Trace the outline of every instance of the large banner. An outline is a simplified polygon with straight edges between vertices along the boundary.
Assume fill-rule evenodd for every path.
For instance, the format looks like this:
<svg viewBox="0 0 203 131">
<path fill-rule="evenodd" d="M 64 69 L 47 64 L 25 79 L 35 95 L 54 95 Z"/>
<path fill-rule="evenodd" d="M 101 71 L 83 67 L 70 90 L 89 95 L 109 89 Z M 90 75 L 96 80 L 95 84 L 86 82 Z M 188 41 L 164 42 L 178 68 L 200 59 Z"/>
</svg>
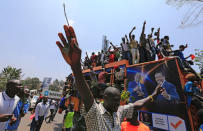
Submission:
<svg viewBox="0 0 203 131">
<path fill-rule="evenodd" d="M 154 62 L 133 67 L 127 67 L 127 76 L 128 82 L 127 89 L 130 93 L 130 98 L 129 102 L 134 102 L 138 100 L 142 99 L 152 94 L 157 85 L 161 84 L 164 89 L 163 93 L 157 96 L 153 103 L 147 105 L 140 113 L 140 120 L 144 121 L 143 116 L 149 116 L 150 120 L 146 123 L 154 130 L 171 130 L 182 131 L 186 130 L 191 130 L 190 124 L 188 118 L 186 106 L 184 102 L 184 96 L 176 63 L 176 59 L 166 60 L 162 61 Z"/>
<path fill-rule="evenodd" d="M 49 88 L 49 86 L 51 83 L 52 78 L 48 77 L 44 77 L 42 84 L 42 89 Z"/>
</svg>

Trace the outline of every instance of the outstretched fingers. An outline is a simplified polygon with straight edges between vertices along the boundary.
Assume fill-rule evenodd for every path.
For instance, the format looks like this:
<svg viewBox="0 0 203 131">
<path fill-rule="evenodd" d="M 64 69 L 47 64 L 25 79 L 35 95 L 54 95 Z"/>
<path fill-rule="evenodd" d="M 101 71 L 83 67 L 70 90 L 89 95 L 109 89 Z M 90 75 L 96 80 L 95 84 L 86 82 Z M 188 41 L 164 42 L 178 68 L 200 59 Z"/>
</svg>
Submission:
<svg viewBox="0 0 203 131">
<path fill-rule="evenodd" d="M 65 29 L 66 36 L 68 40 L 68 42 L 71 42 L 72 38 L 76 38 L 76 35 L 74 30 L 72 26 L 70 26 L 64 25 L 64 31 Z"/>
<path fill-rule="evenodd" d="M 74 48 L 77 52 L 81 52 L 81 50 L 78 45 L 76 38 L 73 38 L 71 41 L 71 48 Z"/>
<path fill-rule="evenodd" d="M 60 41 L 56 41 L 56 44 L 59 48 L 62 53 L 63 47 Z"/>
<path fill-rule="evenodd" d="M 63 44 L 64 47 L 67 47 L 68 45 L 68 44 L 63 34 L 62 33 L 58 33 L 58 35 Z"/>
</svg>

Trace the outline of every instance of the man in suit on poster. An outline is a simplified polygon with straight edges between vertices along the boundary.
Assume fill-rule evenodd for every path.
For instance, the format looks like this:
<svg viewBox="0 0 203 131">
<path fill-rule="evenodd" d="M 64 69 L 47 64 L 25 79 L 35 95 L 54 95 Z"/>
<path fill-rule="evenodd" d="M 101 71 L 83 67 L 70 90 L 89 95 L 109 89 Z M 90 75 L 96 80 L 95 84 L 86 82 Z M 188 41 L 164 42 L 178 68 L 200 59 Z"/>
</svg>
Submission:
<svg viewBox="0 0 203 131">
<path fill-rule="evenodd" d="M 164 90 L 161 94 L 160 93 L 156 99 L 156 102 L 159 103 L 171 103 L 175 104 L 179 102 L 180 100 L 180 98 L 176 90 L 175 84 L 174 86 L 172 83 L 166 81 L 165 78 L 165 73 L 164 75 L 163 71 L 159 71 L 155 73 L 155 79 L 157 83 L 158 84 L 162 84 L 162 88 L 164 88 Z"/>
</svg>

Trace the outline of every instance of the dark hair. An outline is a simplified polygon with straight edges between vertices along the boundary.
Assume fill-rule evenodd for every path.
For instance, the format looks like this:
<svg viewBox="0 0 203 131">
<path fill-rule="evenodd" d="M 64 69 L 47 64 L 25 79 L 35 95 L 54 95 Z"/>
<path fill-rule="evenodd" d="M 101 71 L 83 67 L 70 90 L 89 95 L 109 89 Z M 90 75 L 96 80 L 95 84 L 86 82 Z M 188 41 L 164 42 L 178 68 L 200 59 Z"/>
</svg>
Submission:
<svg viewBox="0 0 203 131">
<path fill-rule="evenodd" d="M 164 36 L 164 40 L 165 39 L 169 40 L 169 36 Z"/>
<path fill-rule="evenodd" d="M 156 70 L 155 74 L 160 73 L 164 76 L 165 76 L 165 68 L 163 66 L 163 69 L 160 68 Z"/>
<path fill-rule="evenodd" d="M 10 80 L 6 83 L 6 87 L 11 87 L 15 85 L 17 83 L 15 81 L 17 80 Z"/>
<path fill-rule="evenodd" d="M 185 48 L 185 46 L 184 45 L 180 45 L 179 48 Z"/>
</svg>

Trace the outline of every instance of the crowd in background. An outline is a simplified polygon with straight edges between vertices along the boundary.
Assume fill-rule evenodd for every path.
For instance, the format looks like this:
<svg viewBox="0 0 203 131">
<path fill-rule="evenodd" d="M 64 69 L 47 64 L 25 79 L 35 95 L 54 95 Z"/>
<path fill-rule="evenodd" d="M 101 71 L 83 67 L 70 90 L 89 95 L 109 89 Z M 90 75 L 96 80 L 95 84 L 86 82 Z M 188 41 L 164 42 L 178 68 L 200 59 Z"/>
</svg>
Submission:
<svg viewBox="0 0 203 131">
<path fill-rule="evenodd" d="M 165 36 L 162 38 L 160 38 L 160 28 L 158 28 L 156 32 L 154 32 L 154 28 L 151 28 L 151 33 L 147 35 L 145 34 L 145 30 L 146 20 L 143 24 L 142 30 L 139 41 L 135 39 L 137 38 L 133 33 L 134 30 L 135 32 L 136 27 L 133 27 L 128 36 L 122 37 L 121 41 L 120 46 L 115 46 L 111 41 L 108 50 L 102 50 L 96 54 L 95 52 L 92 52 L 91 56 L 89 57 L 87 53 L 85 58 L 83 62 L 83 69 L 88 69 L 90 65 L 91 66 L 93 67 L 102 65 L 118 61 L 125 59 L 128 60 L 130 65 L 146 62 L 153 61 L 157 59 L 161 59 L 165 57 L 176 56 L 178 56 L 183 67 L 184 68 L 190 68 L 189 64 L 194 64 L 190 61 L 186 61 L 186 59 L 190 57 L 191 57 L 193 60 L 195 56 L 191 54 L 187 57 L 184 57 L 183 51 L 187 48 L 187 44 L 185 45 L 181 45 L 180 44 L 179 49 L 175 50 L 172 49 L 173 45 L 170 44 L 170 41 L 169 36 Z"/>
</svg>

